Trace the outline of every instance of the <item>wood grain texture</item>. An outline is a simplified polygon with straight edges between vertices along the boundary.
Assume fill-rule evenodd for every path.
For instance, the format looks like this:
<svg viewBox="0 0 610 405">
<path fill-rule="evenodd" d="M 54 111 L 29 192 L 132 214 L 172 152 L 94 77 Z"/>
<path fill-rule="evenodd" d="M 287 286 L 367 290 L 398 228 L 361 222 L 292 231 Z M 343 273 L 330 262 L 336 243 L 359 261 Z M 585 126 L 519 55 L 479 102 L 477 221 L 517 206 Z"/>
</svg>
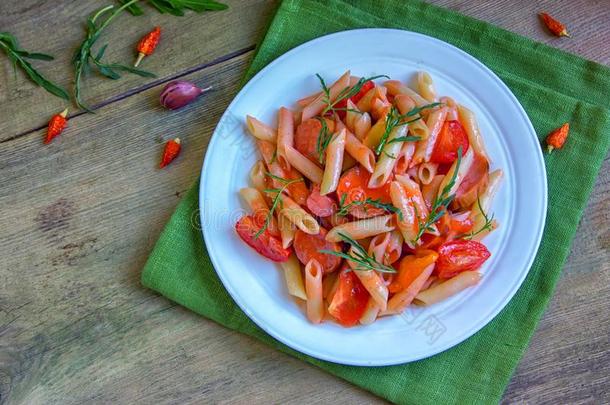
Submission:
<svg viewBox="0 0 610 405">
<path fill-rule="evenodd" d="M 155 84 L 200 68 L 219 58 L 254 47 L 264 33 L 276 3 L 271 0 L 254 0 L 250 1 L 228 0 L 229 9 L 221 12 L 189 13 L 182 18 L 159 13 L 147 6 L 145 15 L 136 18 L 125 12 L 112 22 L 98 42 L 98 47 L 106 43 L 110 44 L 105 56 L 106 60 L 131 64 L 135 59 L 135 46 L 140 37 L 157 25 L 162 26 L 162 39 L 153 56 L 145 59 L 140 67 L 156 74 L 157 79 L 143 78 L 128 73 L 115 82 L 92 72 L 84 81 L 83 92 L 85 101 L 92 106 L 116 100 Z M 74 52 L 84 38 L 84 24 L 87 16 L 116 0 L 60 1 L 47 1 L 31 0 L 19 1 L 5 0 L 0 2 L 0 28 L 16 35 L 24 49 L 48 53 L 57 57 L 53 62 L 34 62 L 41 72 L 57 83 L 71 91 L 74 76 L 71 61 Z M 52 96 L 32 83 L 19 70 L 15 76 L 9 61 L 1 54 L 0 63 L 0 111 L 3 118 L 0 122 L 0 141 L 45 125 L 50 116 L 66 108 L 66 101 Z M 71 104 L 71 115 L 77 112 Z"/>
<path fill-rule="evenodd" d="M 70 129 L 48 147 L 41 147 L 42 130 L 32 131 L 62 105 L 18 77 L 17 85 L 7 66 L 0 63 L 0 139 L 11 139 L 0 143 L 0 349 L 0 403 L 20 404 L 41 403 L 254 403 L 383 403 L 378 398 L 326 373 L 204 319 L 141 287 L 138 280 L 143 263 L 182 195 L 196 179 L 210 134 L 234 94 L 254 51 L 246 50 L 258 40 L 273 10 L 273 4 L 259 1 L 232 1 L 232 10 L 222 18 L 194 15 L 180 20 L 150 12 L 128 28 L 129 44 L 151 25 L 161 21 L 166 31 L 182 37 L 169 56 L 147 60 L 164 81 L 179 72 L 194 72 L 184 77 L 200 84 L 213 84 L 217 89 L 186 109 L 174 113 L 159 108 L 157 100 L 161 85 L 134 77 L 118 82 L 91 80 L 93 101 L 105 104 L 96 115 L 81 115 L 71 120 Z M 610 368 L 608 304 L 610 300 L 610 158 L 606 158 L 555 295 L 505 395 L 504 403 L 607 403 Z M 439 0 L 434 2 L 604 63 L 610 63 L 610 47 L 604 34 L 610 30 L 610 20 L 605 2 L 583 0 L 539 2 L 570 25 L 575 36 L 569 41 L 550 39 L 531 16 L 538 8 L 528 2 Z M 69 46 L 64 40 L 81 33 L 77 25 L 88 11 L 106 2 L 0 1 L 0 26 L 20 36 L 25 47 L 62 55 Z M 184 141 L 183 154 L 167 170 L 156 170 L 164 140 L 179 135 Z M 60 82 L 67 73 L 67 57 L 63 62 L 48 71 Z M 116 49 L 108 55 L 119 59 L 131 57 L 130 48 Z M 48 32 L 48 48 L 37 48 L 39 35 Z M 55 21 L 62 21 L 62 29 L 49 28 Z"/>
</svg>

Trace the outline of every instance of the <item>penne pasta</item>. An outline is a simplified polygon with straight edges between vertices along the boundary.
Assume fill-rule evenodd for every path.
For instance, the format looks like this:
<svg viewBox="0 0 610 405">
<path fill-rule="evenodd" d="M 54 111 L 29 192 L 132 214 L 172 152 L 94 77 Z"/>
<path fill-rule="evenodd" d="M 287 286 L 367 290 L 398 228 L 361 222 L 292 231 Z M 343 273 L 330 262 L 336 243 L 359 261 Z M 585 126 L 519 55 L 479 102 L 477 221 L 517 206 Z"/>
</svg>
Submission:
<svg viewBox="0 0 610 405">
<path fill-rule="evenodd" d="M 420 107 L 429 104 L 427 100 L 419 94 L 404 84 L 399 81 L 395 80 L 389 80 L 382 85 L 387 88 L 389 94 L 395 96 L 401 94 L 405 94 L 411 97 L 417 107 Z"/>
<path fill-rule="evenodd" d="M 347 131 L 346 134 L 345 151 L 359 163 L 368 171 L 372 173 L 374 169 L 375 165 L 375 156 L 372 150 L 367 147 L 351 132 Z"/>
<path fill-rule="evenodd" d="M 261 157 L 249 171 L 249 187 L 240 188 L 239 193 L 250 210 L 235 223 L 235 234 L 261 255 L 281 265 L 289 294 L 305 301 L 306 315 L 311 322 L 335 321 L 342 326 L 369 325 L 382 316 L 402 313 L 410 304 L 431 305 L 478 282 L 481 276 L 472 270 L 482 264 L 492 253 L 479 241 L 499 225 L 489 210 L 502 178 L 502 170 L 490 172 L 489 161 L 474 114 L 449 96 L 437 94 L 431 75 L 423 70 L 415 76 L 415 90 L 397 80 L 388 80 L 381 87 L 369 79 L 361 79 L 347 71 L 329 86 L 319 77 L 323 89 L 298 100 L 296 109 L 279 108 L 277 129 L 248 114 L 245 119 L 248 132 L 253 136 Z M 459 133 L 458 120 L 464 128 L 465 134 Z M 461 154 L 455 154 L 459 145 L 463 148 Z M 466 135 L 470 146 L 466 149 Z"/>
<path fill-rule="evenodd" d="M 305 265 L 305 287 L 307 299 L 306 304 L 307 318 L 313 323 L 321 323 L 324 313 L 322 290 L 322 279 L 323 271 L 321 265 L 316 260 L 312 259 Z"/>
<path fill-rule="evenodd" d="M 387 142 L 383 148 L 383 150 L 368 183 L 368 188 L 378 188 L 386 184 L 389 179 L 396 164 L 397 158 L 402 147 L 402 142 L 392 142 L 397 138 L 406 136 L 408 129 L 406 125 L 394 127 L 390 133 Z"/>
<path fill-rule="evenodd" d="M 285 155 L 287 160 L 289 164 L 314 183 L 318 184 L 322 183 L 323 173 L 322 169 L 317 165 L 299 152 L 291 146 L 285 146 Z"/>
<path fill-rule="evenodd" d="M 344 153 L 346 141 L 346 132 L 345 128 L 338 133 L 334 135 L 327 148 L 326 153 L 326 164 L 320 188 L 320 194 L 325 195 L 336 190 L 342 171 Z"/>
<path fill-rule="evenodd" d="M 457 105 L 458 117 L 468 136 L 469 144 L 471 149 L 478 154 L 486 158 L 490 163 L 491 161 L 486 150 L 480 130 L 474 113 L 467 108 L 461 105 Z"/>
<path fill-rule="evenodd" d="M 385 119 L 379 119 L 370 129 L 367 133 L 363 141 L 364 145 L 372 149 L 376 147 L 379 143 L 386 129 L 386 124 Z"/>
<path fill-rule="evenodd" d="M 429 306 L 439 302 L 464 290 L 479 283 L 481 277 L 480 273 L 473 271 L 465 271 L 452 278 L 437 285 L 420 292 L 415 297 L 415 302 L 419 305 Z"/>
<path fill-rule="evenodd" d="M 363 325 L 368 325 L 373 323 L 376 319 L 380 311 L 380 307 L 374 299 L 370 297 L 367 303 L 367 305 L 364 311 L 360 318 L 359 323 Z"/>
<path fill-rule="evenodd" d="M 416 165 L 423 162 L 429 162 L 439 134 L 445 121 L 447 113 L 446 108 L 441 108 L 433 111 L 429 114 L 426 123 L 429 133 L 426 140 L 418 142 L 414 157 L 412 161 L 412 165 Z"/>
<path fill-rule="evenodd" d="M 293 243 L 296 231 L 296 226 L 289 220 L 282 215 L 279 214 L 276 209 L 276 219 L 280 233 L 281 240 L 283 248 L 289 248 Z"/>
<path fill-rule="evenodd" d="M 248 130 L 255 138 L 274 143 L 277 141 L 277 131 L 253 117 L 249 115 L 246 118 L 246 123 Z"/>
<path fill-rule="evenodd" d="M 492 223 L 491 229 L 482 230 L 484 228 L 486 221 L 485 217 L 489 218 L 489 215 L 488 215 L 493 198 L 497 192 L 501 183 L 503 175 L 503 171 L 499 169 L 489 174 L 489 179 L 487 187 L 482 194 L 478 196 L 478 202 L 473 205 L 471 216 L 473 220 L 473 226 L 472 228 L 475 232 L 480 230 L 473 238 L 475 240 L 480 240 L 489 233 L 497 228 L 497 224 L 494 220 Z"/>
<path fill-rule="evenodd" d="M 283 216 L 295 225 L 300 230 L 308 234 L 317 235 L 320 231 L 320 227 L 315 218 L 308 213 L 298 204 L 288 196 L 282 195 L 280 198 L 282 207 L 279 212 Z"/>
<path fill-rule="evenodd" d="M 423 184 L 423 185 L 430 184 L 437 172 L 438 164 L 429 162 L 425 162 L 420 164 L 418 168 L 418 176 L 419 182 Z"/>
<path fill-rule="evenodd" d="M 348 263 L 363 285 L 369 293 L 372 299 L 375 300 L 381 311 L 384 311 L 387 307 L 389 292 L 387 287 L 383 279 L 376 271 L 368 270 L 357 270 L 357 264 L 349 260 Z"/>
<path fill-rule="evenodd" d="M 319 114 L 323 111 L 326 105 L 325 97 L 327 96 L 323 93 L 320 93 L 311 103 L 304 107 L 302 112 L 301 119 L 302 122 Z M 329 87 L 330 102 L 334 102 L 340 92 L 349 86 L 350 76 L 350 71 L 346 71 L 334 84 Z"/>
<path fill-rule="evenodd" d="M 282 106 L 279 111 L 277 138 L 277 159 L 280 163 L 281 167 L 286 168 L 290 168 L 290 165 L 286 157 L 286 153 L 285 151 L 286 147 L 292 147 L 294 142 L 295 122 L 293 112 Z"/>
<path fill-rule="evenodd" d="M 391 233 L 387 232 L 382 234 L 376 235 L 371 239 L 368 249 L 368 254 L 375 259 L 378 263 L 384 263 L 387 248 L 390 238 Z"/>
<path fill-rule="evenodd" d="M 456 192 L 464 178 L 468 172 L 473 162 L 474 156 L 473 148 L 469 148 L 467 152 L 463 156 L 461 160 L 453 186 L 448 190 L 447 195 L 452 195 Z M 456 170 L 457 159 L 452 165 L 440 184 L 439 187 L 439 195 L 443 192 L 444 188 L 448 185 L 453 177 L 453 175 Z"/>
<path fill-rule="evenodd" d="M 386 249 L 386 252 L 384 257 L 383 264 L 389 265 L 395 263 L 401 257 L 402 253 L 402 247 L 404 239 L 400 231 L 396 230 L 390 231 L 390 235 Z"/>
<path fill-rule="evenodd" d="M 307 297 L 304 285 L 301 267 L 300 263 L 295 255 L 296 254 L 291 254 L 288 260 L 285 262 L 280 263 L 281 266 L 284 272 L 287 287 L 289 294 L 298 298 L 305 300 L 307 300 Z"/>
<path fill-rule="evenodd" d="M 415 142 L 404 142 L 402 146 L 401 150 L 397 159 L 394 171 L 397 174 L 403 174 L 407 171 L 409 167 L 415 151 Z"/>
<path fill-rule="evenodd" d="M 340 234 L 344 234 L 355 240 L 358 240 L 377 235 L 378 234 L 388 232 L 393 230 L 394 226 L 392 223 L 392 215 L 385 215 L 346 223 L 336 226 L 330 230 L 326 236 L 326 240 L 332 242 L 338 242 L 342 241 Z"/>
<path fill-rule="evenodd" d="M 249 174 L 250 182 L 254 188 L 256 188 L 259 192 L 263 192 L 267 188 L 265 172 L 266 170 L 265 165 L 262 160 L 258 160 L 252 167 Z"/>
<path fill-rule="evenodd" d="M 418 72 L 417 77 L 417 81 L 418 91 L 421 96 L 429 102 L 434 102 L 436 99 L 436 93 L 431 76 L 427 72 L 421 71 L 423 72 Z"/>
<path fill-rule="evenodd" d="M 270 215 L 270 211 L 264 198 L 260 191 L 255 188 L 248 188 L 241 188 L 239 192 L 243 199 L 252 211 L 255 218 L 258 218 L 260 223 L 264 223 L 267 217 Z M 276 236 L 279 235 L 279 230 L 277 222 L 272 215 L 268 225 L 268 229 L 271 234 Z"/>
</svg>

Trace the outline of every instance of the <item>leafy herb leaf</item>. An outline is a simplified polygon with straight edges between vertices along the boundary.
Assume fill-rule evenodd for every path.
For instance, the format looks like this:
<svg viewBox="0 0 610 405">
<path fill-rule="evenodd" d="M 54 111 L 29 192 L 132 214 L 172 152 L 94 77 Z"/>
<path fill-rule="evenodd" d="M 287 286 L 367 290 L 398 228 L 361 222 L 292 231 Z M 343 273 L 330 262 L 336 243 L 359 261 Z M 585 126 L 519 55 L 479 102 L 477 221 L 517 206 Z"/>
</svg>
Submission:
<svg viewBox="0 0 610 405">
<path fill-rule="evenodd" d="M 334 107 L 343 100 L 346 100 L 357 94 L 365 83 L 382 77 L 389 79 L 389 76 L 385 75 L 378 75 L 370 77 L 362 77 L 353 87 L 346 87 L 340 91 L 335 100 L 331 102 L 330 90 L 321 76 L 317 72 L 316 75 L 320 82 L 324 95 L 323 100 L 326 106 L 320 114 L 322 116 L 328 112 L 333 112 L 347 109 Z"/>
<path fill-rule="evenodd" d="M 485 231 L 490 231 L 493 229 L 494 215 L 488 216 L 486 212 L 482 208 L 479 197 L 477 195 L 477 204 L 479 209 L 485 220 L 485 223 L 481 227 L 481 228 L 475 231 L 474 230 L 467 234 L 458 236 L 465 239 L 470 240 L 475 236 Z"/>
<path fill-rule="evenodd" d="M 412 117 L 418 114 L 425 109 L 433 108 L 443 104 L 441 103 L 433 103 L 414 108 L 406 113 L 401 115 L 393 105 L 386 117 L 386 121 L 385 130 L 375 151 L 376 155 L 380 155 L 382 153 L 383 149 L 388 142 L 388 139 L 393 129 L 400 126 L 406 125 L 422 118 L 418 117 L 414 119 L 408 120 L 409 117 Z M 419 141 L 419 137 L 412 137 L 418 139 Z M 393 140 L 393 142 L 398 142 L 397 140 Z M 409 138 L 407 137 L 398 137 L 401 138 Z"/>
<path fill-rule="evenodd" d="M 264 223 L 260 230 L 254 235 L 254 238 L 258 238 L 268 227 L 273 217 L 274 212 L 281 203 L 281 196 L 286 189 L 290 185 L 304 180 L 303 177 L 289 180 L 272 174 L 272 173 L 267 172 L 264 174 L 271 178 L 276 180 L 282 184 L 282 187 L 273 189 L 269 189 L 263 190 L 267 193 L 271 194 L 275 194 L 271 207 L 267 215 Z"/>
<path fill-rule="evenodd" d="M 186 10 L 191 10 L 200 13 L 204 11 L 217 11 L 227 9 L 228 5 L 212 0 L 148 0 L 144 1 L 161 13 L 166 13 L 178 16 L 183 16 Z M 144 10 L 137 4 L 131 4 L 125 9 L 133 15 L 138 16 L 144 14 Z M 128 3 L 128 0 L 117 0 L 122 5 Z"/>
<path fill-rule="evenodd" d="M 367 198 L 364 200 L 355 200 L 347 204 L 344 204 L 347 196 L 345 192 L 340 199 L 339 206 L 339 210 L 337 211 L 337 215 L 342 216 L 346 216 L 351 208 L 358 206 L 363 206 L 366 211 L 368 205 L 379 208 L 391 213 L 397 214 L 400 219 L 403 219 L 401 210 L 396 207 L 390 203 L 385 203 L 380 200 L 382 199 L 375 199 Z"/>
<path fill-rule="evenodd" d="M 462 149 L 461 145 L 458 149 L 458 154 L 455 169 L 450 180 L 443 188 L 440 194 L 437 195 L 433 201 L 429 215 L 424 222 L 419 221 L 419 216 L 415 206 L 415 217 L 418 218 L 418 232 L 412 243 L 415 245 L 426 231 L 430 231 L 434 229 L 433 226 L 444 214 L 456 195 L 449 195 L 449 193 L 455 184 L 462 157 Z"/>
<path fill-rule="evenodd" d="M 324 164 L 325 153 L 326 149 L 332 140 L 333 138 L 332 134 L 329 132 L 326 121 L 323 117 L 314 117 L 320 122 L 322 126 L 318 135 L 316 142 L 316 150 L 318 154 L 318 159 L 320 164 Z"/>
<path fill-rule="evenodd" d="M 339 252 L 324 249 L 318 251 L 321 253 L 337 256 L 353 262 L 357 264 L 356 269 L 364 271 L 374 270 L 379 272 L 392 273 L 396 273 L 396 270 L 390 266 L 385 265 L 376 261 L 374 257 L 368 255 L 368 252 L 356 241 L 348 235 L 343 233 L 339 233 L 339 236 L 352 248 L 349 253 Z"/>
<path fill-rule="evenodd" d="M 112 6 L 108 6 L 100 9 L 87 19 L 86 28 L 86 37 L 77 50 L 73 58 L 73 63 L 75 71 L 75 81 L 74 88 L 76 105 L 92 113 L 91 108 L 86 105 L 82 100 L 81 93 L 81 86 L 83 77 L 85 72 L 93 66 L 103 75 L 111 79 L 115 80 L 121 77 L 117 71 L 126 71 L 144 77 L 156 77 L 153 73 L 118 63 L 104 63 L 102 59 L 107 48 L 107 44 L 101 47 L 94 56 L 92 52 L 93 47 L 106 27 L 109 25 L 112 20 L 124 10 L 136 5 L 139 0 L 122 1 L 120 7 Z"/>
<path fill-rule="evenodd" d="M 19 47 L 17 39 L 11 34 L 7 32 L 0 32 L 0 48 L 4 51 L 11 62 L 14 68 L 20 67 L 24 72 L 33 82 L 42 87 L 48 92 L 58 97 L 69 100 L 69 95 L 63 88 L 47 79 L 32 66 L 25 58 L 47 61 L 54 60 L 52 56 L 41 53 L 34 53 L 23 50 Z"/>
</svg>

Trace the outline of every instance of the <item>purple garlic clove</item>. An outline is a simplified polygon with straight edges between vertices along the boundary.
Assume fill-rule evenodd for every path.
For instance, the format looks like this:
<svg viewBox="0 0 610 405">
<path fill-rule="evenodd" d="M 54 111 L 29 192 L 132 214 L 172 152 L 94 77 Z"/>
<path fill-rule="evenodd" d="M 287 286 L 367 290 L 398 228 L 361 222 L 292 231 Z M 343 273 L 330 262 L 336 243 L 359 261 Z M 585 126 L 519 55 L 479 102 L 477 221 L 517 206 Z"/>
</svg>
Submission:
<svg viewBox="0 0 610 405">
<path fill-rule="evenodd" d="M 181 108 L 193 101 L 203 93 L 212 87 L 208 87 L 203 89 L 188 81 L 174 81 L 167 84 L 164 88 L 160 96 L 160 101 L 161 105 L 169 109 L 174 110 Z"/>
</svg>

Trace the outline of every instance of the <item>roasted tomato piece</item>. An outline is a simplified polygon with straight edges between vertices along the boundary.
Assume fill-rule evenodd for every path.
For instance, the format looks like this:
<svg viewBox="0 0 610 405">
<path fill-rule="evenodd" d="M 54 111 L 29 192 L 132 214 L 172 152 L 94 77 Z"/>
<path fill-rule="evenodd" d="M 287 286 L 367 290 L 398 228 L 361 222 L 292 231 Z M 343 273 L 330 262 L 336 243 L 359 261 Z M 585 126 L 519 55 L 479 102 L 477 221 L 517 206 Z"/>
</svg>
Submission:
<svg viewBox="0 0 610 405">
<path fill-rule="evenodd" d="M 237 221 L 235 227 L 236 231 L 243 241 L 263 256 L 273 261 L 280 262 L 287 261 L 290 255 L 290 250 L 282 248 L 281 240 L 271 235 L 268 229 L 266 229 L 257 236 L 257 234 L 261 228 L 261 226 L 257 224 L 253 216 L 249 215 L 245 215 Z"/>
</svg>

